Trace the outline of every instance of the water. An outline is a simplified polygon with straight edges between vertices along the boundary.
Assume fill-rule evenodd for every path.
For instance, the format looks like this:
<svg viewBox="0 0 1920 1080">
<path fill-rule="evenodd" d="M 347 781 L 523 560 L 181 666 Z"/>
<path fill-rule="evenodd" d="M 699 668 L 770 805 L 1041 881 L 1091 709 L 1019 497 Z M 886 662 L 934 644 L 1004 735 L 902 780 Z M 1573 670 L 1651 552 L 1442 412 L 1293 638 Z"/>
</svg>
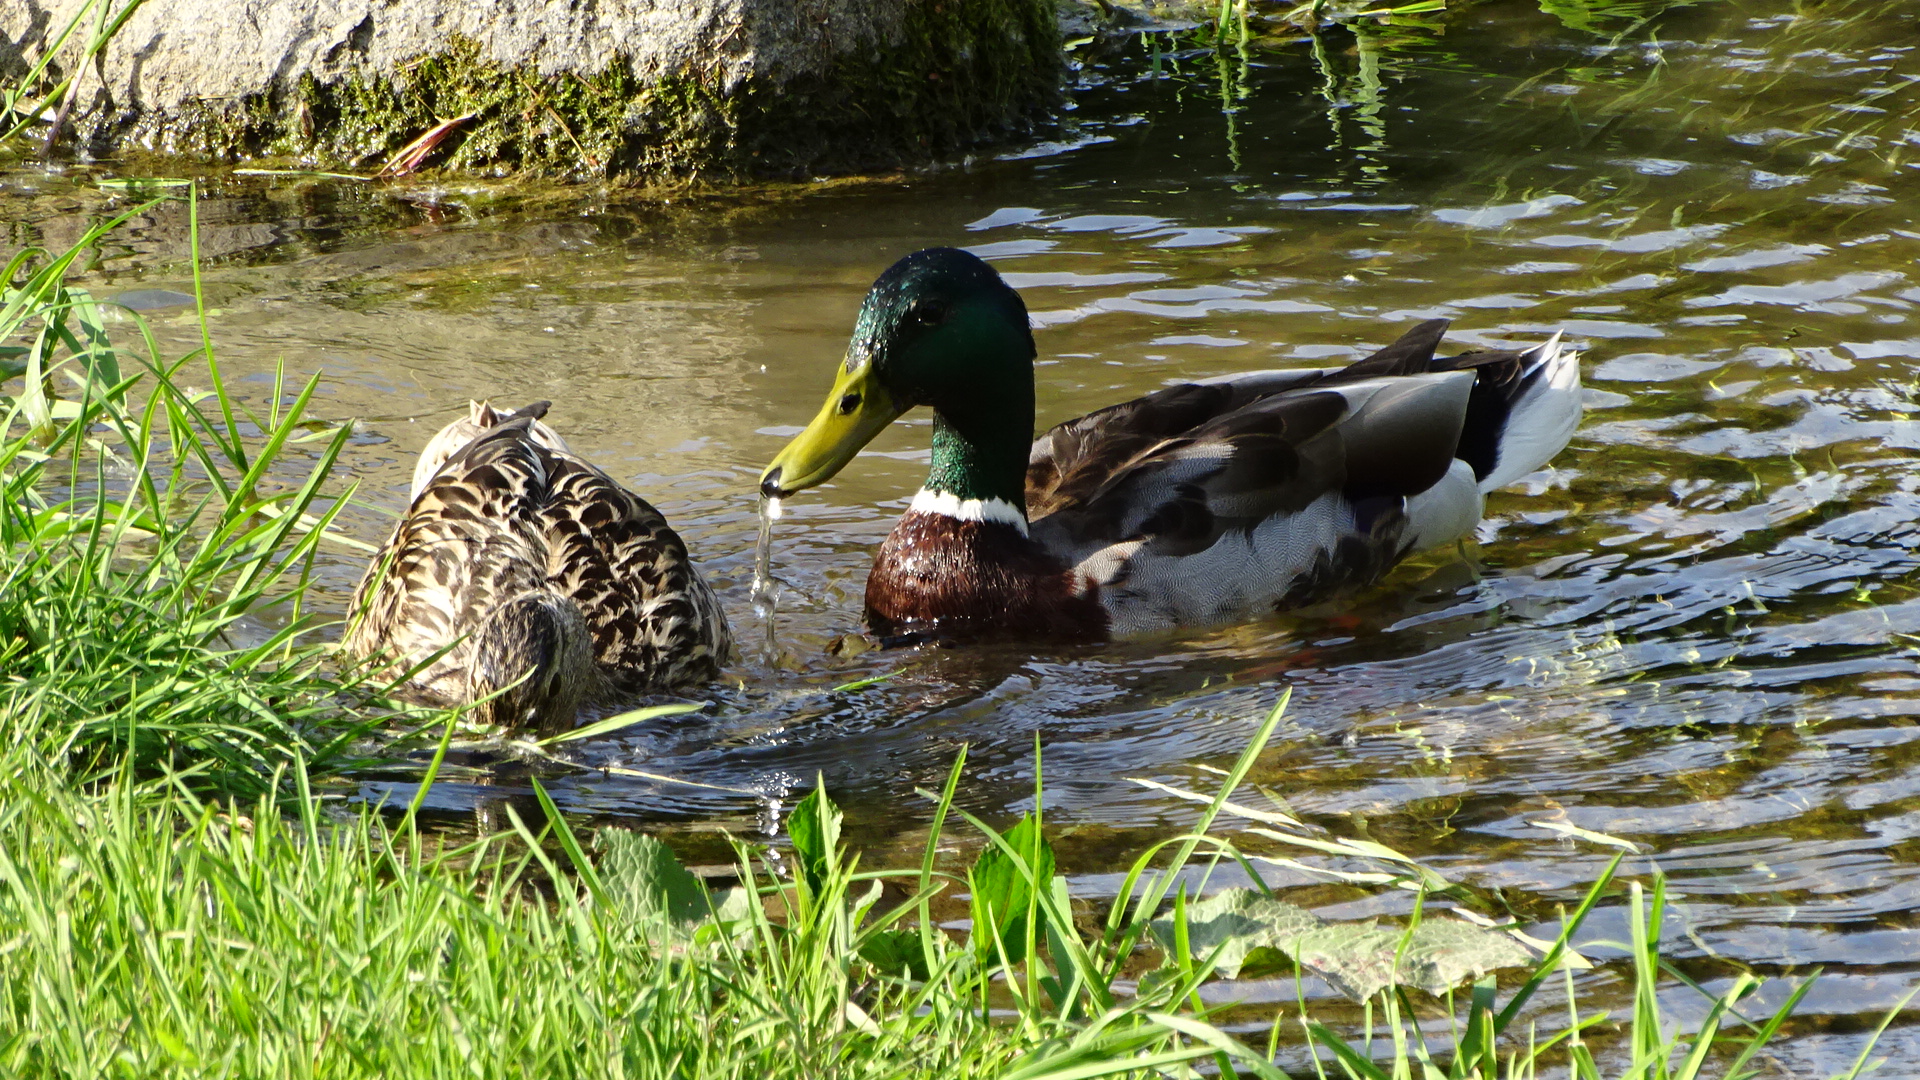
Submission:
<svg viewBox="0 0 1920 1080">
<path fill-rule="evenodd" d="M 777 655 L 777 606 L 779 586 L 772 573 L 773 525 L 783 514 L 781 498 L 762 495 L 759 504 L 759 527 L 755 547 L 750 596 L 754 612 L 763 624 L 763 656 L 771 659 Z"/>
<path fill-rule="evenodd" d="M 586 746 L 583 759 L 755 792 L 750 796 L 584 772 L 548 785 L 570 810 L 662 830 L 694 861 L 722 861 L 720 830 L 756 835 L 820 775 L 840 798 L 869 865 L 908 863 L 955 750 L 971 746 L 962 805 L 999 823 L 1031 806 L 1034 735 L 1046 754 L 1046 807 L 1077 890 L 1097 897 L 1134 853 L 1193 822 L 1193 809 L 1125 778 L 1203 785 L 1239 751 L 1284 682 L 1294 705 L 1255 777 L 1336 834 L 1384 841 L 1544 922 L 1581 893 L 1608 856 L 1534 823 L 1564 822 L 1641 842 L 1673 880 L 1677 963 L 1694 977 L 1827 971 L 1770 1069 L 1823 1076 L 1850 1065 L 1864 1027 L 1920 980 L 1920 540 L 1919 225 L 1920 14 L 1909 4 L 1725 0 L 1580 30 L 1515 0 L 1456 11 L 1438 32 L 1407 23 L 1224 57 L 1161 36 L 1157 61 L 1145 41 L 1089 60 L 1065 124 L 1032 145 L 908 177 L 660 201 L 618 192 L 528 190 L 423 179 L 382 187 L 221 180 L 203 215 L 211 321 L 223 364 L 257 400 L 277 358 L 297 377 L 323 370 L 319 414 L 359 420 L 346 463 L 368 499 L 345 526 L 371 542 L 391 526 L 417 449 L 471 397 L 555 401 L 549 418 L 571 441 L 668 513 L 751 638 L 758 471 L 819 406 L 866 286 L 902 252 L 956 242 L 989 256 L 1025 295 L 1038 327 L 1040 422 L 1049 424 L 1183 377 L 1348 360 L 1434 314 L 1454 319 L 1453 345 L 1538 341 L 1560 327 L 1586 351 L 1589 416 L 1555 466 L 1492 498 L 1476 545 L 1423 555 L 1368 592 L 1269 622 L 1094 648 L 865 651 L 857 636 L 868 562 L 924 474 L 927 414 L 906 417 L 830 485 L 788 500 L 777 547 L 779 655 L 746 646 L 706 709 Z M 60 245 L 103 198 L 81 175 L 0 177 L 9 236 Z M 91 273 L 95 291 L 184 290 L 182 213 L 154 212 Z M 490 784 L 439 784 L 431 803 L 455 822 L 530 793 L 506 773 Z M 1333 917 L 1403 910 L 1405 900 L 1329 885 L 1305 898 Z M 326 598 L 344 607 L 362 557 L 339 549 L 317 570 Z M 1920 1074 L 1920 1027 L 1892 1028 L 1883 1076 Z M 148 311 L 170 350 L 194 347 L 188 308 Z M 1581 976 L 1598 1001 L 1625 1000 L 1620 967 Z M 1617 907 L 1593 931 L 1625 938 Z M 1291 984 L 1236 990 L 1291 1001 Z"/>
</svg>

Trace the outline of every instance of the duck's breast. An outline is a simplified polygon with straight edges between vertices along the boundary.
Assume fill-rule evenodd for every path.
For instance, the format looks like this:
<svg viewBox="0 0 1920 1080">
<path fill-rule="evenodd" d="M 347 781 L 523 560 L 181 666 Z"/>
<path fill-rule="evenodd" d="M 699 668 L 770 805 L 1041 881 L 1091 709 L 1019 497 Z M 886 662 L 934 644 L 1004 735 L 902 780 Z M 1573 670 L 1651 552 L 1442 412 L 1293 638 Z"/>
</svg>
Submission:
<svg viewBox="0 0 1920 1080">
<path fill-rule="evenodd" d="M 941 514 L 911 510 L 901 518 L 880 548 L 869 576 L 866 593 L 867 619 L 872 630 L 885 638 L 916 634 L 959 639 L 991 633 L 1006 633 L 1022 638 L 1097 639 L 1106 635 L 1106 616 L 1094 592 L 1079 588 L 1065 563 L 1046 552 L 1010 523 L 990 520 L 962 520 Z"/>
</svg>

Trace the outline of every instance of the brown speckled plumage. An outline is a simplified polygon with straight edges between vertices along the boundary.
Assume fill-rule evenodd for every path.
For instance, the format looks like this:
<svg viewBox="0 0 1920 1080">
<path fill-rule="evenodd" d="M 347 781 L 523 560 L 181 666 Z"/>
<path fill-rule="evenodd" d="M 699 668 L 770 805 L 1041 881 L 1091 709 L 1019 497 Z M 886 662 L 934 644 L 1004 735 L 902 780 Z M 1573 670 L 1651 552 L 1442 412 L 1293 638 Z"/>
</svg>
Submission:
<svg viewBox="0 0 1920 1080">
<path fill-rule="evenodd" d="M 534 418 L 545 410 L 530 408 L 470 441 L 431 475 L 357 589 L 346 649 L 359 657 L 383 656 L 395 675 L 415 667 L 409 688 L 427 702 L 468 704 L 528 677 L 476 710 L 481 721 L 559 731 L 572 725 L 578 708 L 617 704 L 625 698 L 712 678 L 731 648 L 726 616 L 674 530 L 654 508 L 571 451 Z"/>
</svg>

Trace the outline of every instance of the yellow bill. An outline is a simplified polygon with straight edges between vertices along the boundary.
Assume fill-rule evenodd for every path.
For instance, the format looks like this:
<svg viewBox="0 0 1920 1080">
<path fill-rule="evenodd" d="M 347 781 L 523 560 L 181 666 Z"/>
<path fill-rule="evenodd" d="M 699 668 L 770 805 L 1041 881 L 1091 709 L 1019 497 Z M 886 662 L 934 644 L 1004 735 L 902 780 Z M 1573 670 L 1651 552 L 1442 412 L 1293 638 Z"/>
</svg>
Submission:
<svg viewBox="0 0 1920 1080">
<path fill-rule="evenodd" d="M 789 442 L 761 475 L 761 492 L 779 498 L 830 480 L 868 443 L 904 410 L 873 374 L 874 365 L 869 362 L 850 374 L 842 366 L 825 404 L 809 426 Z"/>
</svg>

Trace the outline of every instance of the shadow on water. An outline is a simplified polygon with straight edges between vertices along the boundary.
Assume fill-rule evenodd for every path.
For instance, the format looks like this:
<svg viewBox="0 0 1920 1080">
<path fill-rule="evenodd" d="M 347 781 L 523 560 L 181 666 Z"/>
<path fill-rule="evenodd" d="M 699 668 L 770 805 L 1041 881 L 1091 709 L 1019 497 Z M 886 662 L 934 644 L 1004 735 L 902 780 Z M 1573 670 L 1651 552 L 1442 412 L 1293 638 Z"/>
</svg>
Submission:
<svg viewBox="0 0 1920 1080">
<path fill-rule="evenodd" d="M 1587 349 L 1588 421 L 1554 466 L 1493 497 L 1475 546 L 1418 557 L 1377 588 L 1265 623 L 1080 650 L 853 651 L 868 559 L 922 476 L 929 431 L 923 414 L 898 423 L 834 484 L 791 502 L 774 538 L 781 614 L 777 652 L 747 647 L 706 709 L 574 749 L 580 763 L 646 769 L 751 795 L 580 771 L 552 785 L 562 807 L 666 829 L 698 860 L 722 857 L 715 830 L 758 833 L 821 775 L 876 861 L 911 844 L 956 747 L 973 747 L 961 804 L 998 821 L 1030 802 L 1035 734 L 1046 754 L 1047 806 L 1081 890 L 1098 894 L 1117 862 L 1192 820 L 1187 808 L 1126 778 L 1193 782 L 1241 748 L 1283 681 L 1294 686 L 1293 711 L 1256 775 L 1311 820 L 1395 845 L 1545 921 L 1604 863 L 1535 822 L 1566 822 L 1645 843 L 1682 895 L 1681 963 L 1716 955 L 1772 972 L 1829 968 L 1805 1009 L 1833 1027 L 1782 1045 L 1782 1071 L 1827 1071 L 1853 1052 L 1859 1024 L 1913 985 L 1920 938 L 1920 672 L 1916 672 L 1920 311 L 1920 10 L 1861 1 L 1732 0 L 1684 5 L 1507 0 L 1428 20 L 1367 21 L 1286 38 L 1258 18 L 1217 48 L 1206 29 L 1150 31 L 1083 57 L 1066 119 L 1039 144 L 907 177 L 675 199 L 423 180 L 387 186 L 224 179 L 203 211 L 215 334 L 227 365 L 261 387 L 278 358 L 296 375 L 325 369 L 324 411 L 360 420 L 349 463 L 367 499 L 346 521 L 365 540 L 389 528 L 417 449 L 470 397 L 554 400 L 553 421 L 580 447 L 662 507 L 698 552 L 745 641 L 758 641 L 750 599 L 757 469 L 812 412 L 866 286 L 893 258 L 920 245 L 960 243 L 991 259 L 1026 296 L 1036 324 L 1044 424 L 1180 378 L 1353 359 L 1422 317 L 1451 317 L 1456 345 L 1535 340 L 1562 326 Z M 96 291 L 132 293 L 165 334 L 192 334 L 166 293 L 183 291 L 184 222 L 163 207 L 93 265 Z M 0 174 L 0 215 L 11 241 L 61 243 L 104 198 L 82 171 Z M 511 769 L 436 787 L 435 808 L 482 824 L 525 783 Z M 324 593 L 343 606 L 361 565 L 344 550 L 320 569 Z M 1887 1075 L 1920 1071 L 1920 1029 L 1894 1028 Z M 1329 914 L 1391 909 L 1396 902 L 1328 889 Z M 372 778 L 366 791 L 410 796 L 410 785 Z"/>
</svg>

